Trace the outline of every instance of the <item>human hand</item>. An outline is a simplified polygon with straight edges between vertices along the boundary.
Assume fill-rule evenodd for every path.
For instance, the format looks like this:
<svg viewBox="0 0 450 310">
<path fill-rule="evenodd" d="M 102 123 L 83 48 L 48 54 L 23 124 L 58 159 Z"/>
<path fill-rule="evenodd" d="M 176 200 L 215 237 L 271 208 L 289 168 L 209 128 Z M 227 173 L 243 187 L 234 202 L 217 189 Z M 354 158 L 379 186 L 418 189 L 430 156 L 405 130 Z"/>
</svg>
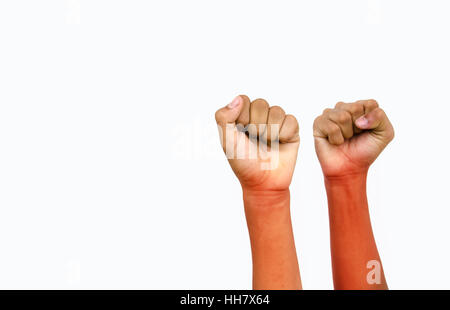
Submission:
<svg viewBox="0 0 450 310">
<path fill-rule="evenodd" d="M 289 188 L 295 166 L 300 139 L 298 122 L 294 116 L 285 114 L 284 110 L 280 107 L 276 106 L 269 107 L 268 103 L 263 99 L 256 99 L 252 103 L 246 95 L 236 97 L 230 104 L 218 110 L 215 115 L 221 138 L 221 142 L 231 167 L 238 178 L 244 190 L 265 191 L 281 191 Z"/>
<path fill-rule="evenodd" d="M 344 177 L 350 175 L 355 175 L 366 173 L 369 167 L 392 139 L 394 138 L 394 130 L 389 120 L 384 111 L 380 108 L 375 100 L 362 100 L 352 103 L 345 103 L 341 102 L 337 103 L 334 109 L 325 109 L 322 115 L 315 119 L 313 128 L 316 152 L 322 167 L 323 172 L 325 177 Z"/>
</svg>

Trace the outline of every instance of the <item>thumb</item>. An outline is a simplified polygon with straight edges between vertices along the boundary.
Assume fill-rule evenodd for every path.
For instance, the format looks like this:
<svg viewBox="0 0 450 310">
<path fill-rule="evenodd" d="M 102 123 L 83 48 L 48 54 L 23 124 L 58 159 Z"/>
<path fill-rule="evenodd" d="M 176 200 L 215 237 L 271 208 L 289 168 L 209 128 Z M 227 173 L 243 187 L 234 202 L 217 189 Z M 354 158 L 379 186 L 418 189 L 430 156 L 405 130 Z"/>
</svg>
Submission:
<svg viewBox="0 0 450 310">
<path fill-rule="evenodd" d="M 215 113 L 215 117 L 217 124 L 221 126 L 225 126 L 227 124 L 231 124 L 235 123 L 239 116 L 241 112 L 243 105 L 243 100 L 241 96 L 237 96 L 226 106 L 220 109 Z"/>
<path fill-rule="evenodd" d="M 235 146 L 237 137 L 236 136 L 237 132 L 235 123 L 239 116 L 241 112 L 244 105 L 244 102 L 241 96 L 238 96 L 226 106 L 220 109 L 215 113 L 215 117 L 219 131 L 219 135 L 221 144 L 226 155 L 228 159 L 234 158 Z"/>
<path fill-rule="evenodd" d="M 387 145 L 394 137 L 394 130 L 392 125 L 384 111 L 380 108 L 377 108 L 362 116 L 355 121 L 355 125 L 360 129 L 365 130 L 372 130 L 372 133 L 379 137 Z"/>
</svg>

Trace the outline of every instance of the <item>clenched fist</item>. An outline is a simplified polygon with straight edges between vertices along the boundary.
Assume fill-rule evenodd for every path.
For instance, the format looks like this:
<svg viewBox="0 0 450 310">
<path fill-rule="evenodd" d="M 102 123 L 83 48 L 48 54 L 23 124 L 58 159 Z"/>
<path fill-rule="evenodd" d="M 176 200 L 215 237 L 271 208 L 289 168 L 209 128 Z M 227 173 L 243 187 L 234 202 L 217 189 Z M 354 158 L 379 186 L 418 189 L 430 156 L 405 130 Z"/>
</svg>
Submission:
<svg viewBox="0 0 450 310">
<path fill-rule="evenodd" d="M 363 100 L 352 103 L 345 103 L 341 102 L 337 103 L 334 109 L 326 109 L 321 116 L 316 118 L 313 128 L 316 152 L 322 167 L 325 177 L 338 177 L 363 173 L 367 171 L 369 167 L 392 139 L 394 138 L 394 130 L 384 111 L 380 108 L 375 100 Z"/>
<path fill-rule="evenodd" d="M 215 115 L 219 130 L 222 146 L 232 168 L 244 189 L 262 191 L 270 190 L 274 191 L 288 189 L 293 175 L 299 144 L 299 126 L 295 117 L 291 115 L 286 115 L 284 110 L 276 105 L 271 107 L 264 99 L 257 99 L 251 102 L 247 96 L 242 95 L 236 97 L 231 103 L 217 111 Z"/>
</svg>

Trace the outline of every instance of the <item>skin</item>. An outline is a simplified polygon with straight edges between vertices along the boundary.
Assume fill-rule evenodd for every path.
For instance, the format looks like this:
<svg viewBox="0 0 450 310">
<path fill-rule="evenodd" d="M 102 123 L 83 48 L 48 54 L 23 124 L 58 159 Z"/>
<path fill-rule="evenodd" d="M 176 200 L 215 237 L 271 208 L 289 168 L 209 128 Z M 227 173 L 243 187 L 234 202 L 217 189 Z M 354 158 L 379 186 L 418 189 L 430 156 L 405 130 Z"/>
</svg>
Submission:
<svg viewBox="0 0 450 310">
<path fill-rule="evenodd" d="M 295 117 L 291 115 L 287 115 L 281 107 L 275 106 L 270 107 L 264 99 L 258 99 L 251 101 L 246 95 L 240 95 L 225 107 L 218 110 L 215 115 L 221 138 L 221 143 L 230 165 L 241 184 L 243 193 L 244 207 L 251 244 L 253 267 L 253 289 L 302 289 L 301 281 L 291 222 L 290 209 L 290 197 L 289 188 L 294 170 L 300 141 L 298 123 Z"/>
<path fill-rule="evenodd" d="M 380 108 L 375 100 L 362 100 L 352 103 L 338 102 L 334 109 L 326 109 L 314 122 L 313 128 L 316 152 L 323 171 L 327 194 L 329 211 L 331 252 L 334 284 L 336 289 L 388 289 L 372 230 L 366 193 L 366 179 L 369 167 L 394 137 L 394 130 L 384 111 Z M 368 274 L 377 269 L 379 277 L 377 281 L 368 281 Z M 374 266 L 373 262 L 378 263 L 378 268 Z"/>
</svg>

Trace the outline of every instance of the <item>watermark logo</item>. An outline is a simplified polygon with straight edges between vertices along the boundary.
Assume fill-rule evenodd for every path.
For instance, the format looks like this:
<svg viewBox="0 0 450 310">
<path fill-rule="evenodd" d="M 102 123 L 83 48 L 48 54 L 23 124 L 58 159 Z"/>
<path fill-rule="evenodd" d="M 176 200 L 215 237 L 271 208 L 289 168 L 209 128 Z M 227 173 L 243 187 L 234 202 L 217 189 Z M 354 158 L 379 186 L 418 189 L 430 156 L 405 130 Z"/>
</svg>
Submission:
<svg viewBox="0 0 450 310">
<path fill-rule="evenodd" d="M 220 141 L 226 156 L 228 159 L 245 160 L 255 160 L 259 162 L 261 170 L 273 170 L 277 168 L 279 164 L 279 146 L 278 135 L 280 127 L 278 124 L 250 124 L 245 127 L 233 124 L 228 124 L 224 126 L 218 126 Z"/>
<path fill-rule="evenodd" d="M 381 265 L 379 261 L 375 260 L 369 260 L 366 266 L 368 270 L 369 268 L 370 270 L 366 277 L 367 283 L 371 285 L 374 284 L 381 284 Z"/>
<path fill-rule="evenodd" d="M 77 259 L 72 259 L 68 261 L 66 265 L 67 269 L 67 283 L 70 285 L 79 285 L 81 282 L 81 264 L 79 260 Z"/>
<path fill-rule="evenodd" d="M 273 170 L 277 168 L 281 161 L 280 154 L 281 156 L 279 137 L 279 133 L 281 126 L 278 124 L 260 124 L 262 125 L 251 124 L 244 127 L 239 124 L 230 124 L 219 126 L 215 123 L 209 122 L 205 123 L 202 118 L 195 118 L 187 122 L 174 124 L 171 128 L 171 138 L 169 139 L 171 146 L 171 159 L 179 161 L 223 161 L 223 152 L 229 160 L 250 160 L 258 164 L 261 170 Z M 217 134 L 217 128 L 219 133 L 219 139 L 222 146 L 223 150 L 218 147 Z"/>
<path fill-rule="evenodd" d="M 371 25 L 377 25 L 381 24 L 382 20 L 381 11 L 381 5 L 380 0 L 367 0 L 367 9 L 366 24 Z"/>
<path fill-rule="evenodd" d="M 72 25 L 76 25 L 80 24 L 81 19 L 80 16 L 80 9 L 81 7 L 80 0 L 66 0 L 66 24 Z"/>
</svg>

